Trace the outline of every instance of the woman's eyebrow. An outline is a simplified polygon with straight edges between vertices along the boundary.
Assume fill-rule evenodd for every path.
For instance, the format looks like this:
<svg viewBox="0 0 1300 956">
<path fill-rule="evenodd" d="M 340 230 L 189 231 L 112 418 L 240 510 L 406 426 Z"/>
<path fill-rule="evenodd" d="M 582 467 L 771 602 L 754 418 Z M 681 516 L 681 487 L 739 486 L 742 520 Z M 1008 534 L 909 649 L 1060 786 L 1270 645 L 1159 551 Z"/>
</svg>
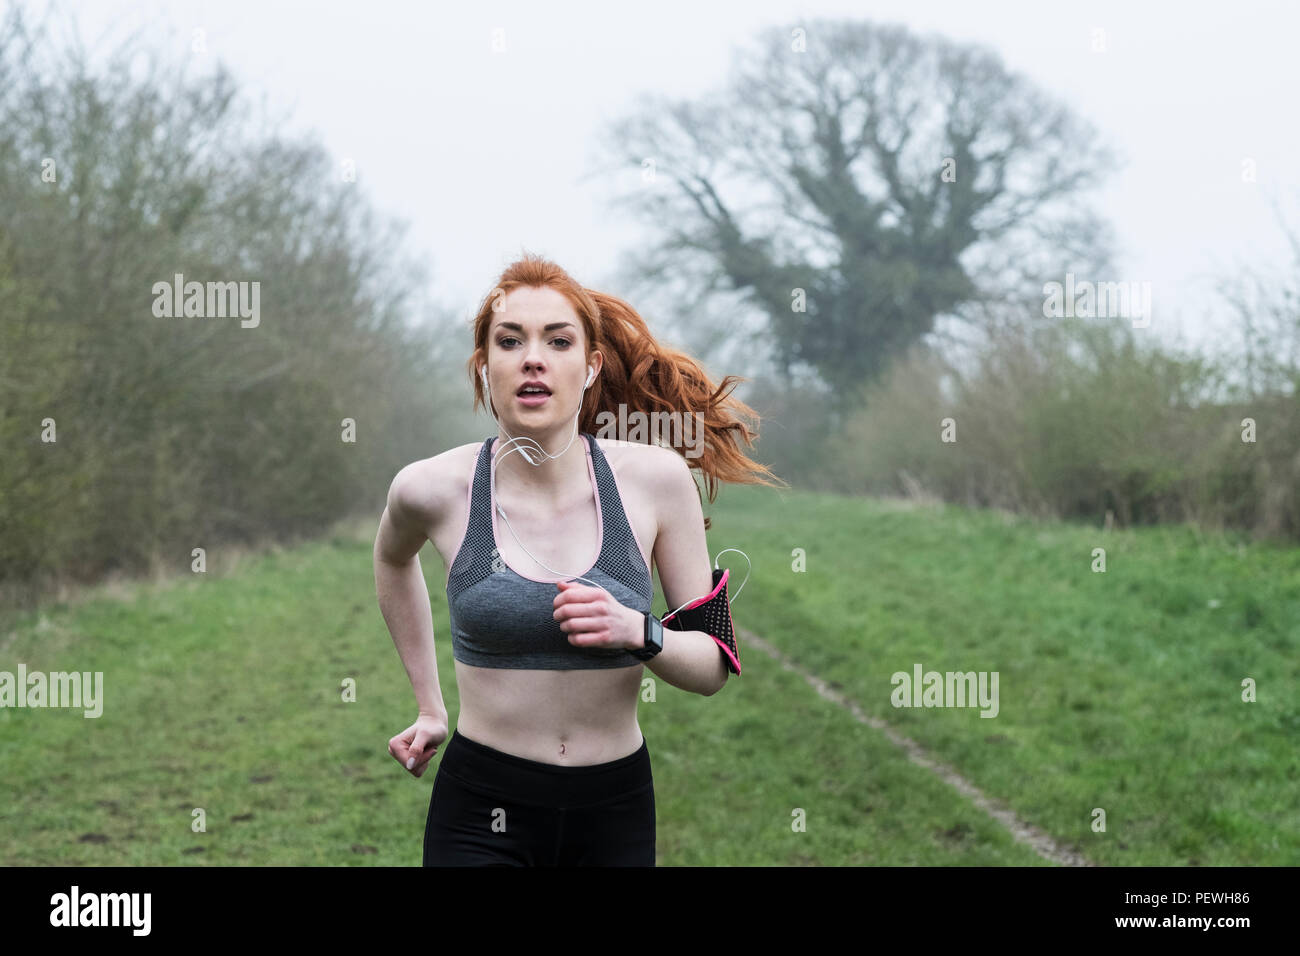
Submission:
<svg viewBox="0 0 1300 956">
<path fill-rule="evenodd" d="M 545 325 L 543 331 L 550 331 L 556 329 L 567 327 L 574 327 L 572 322 L 556 322 Z M 498 329 L 504 328 L 523 332 L 523 326 L 518 323 L 504 321 L 498 324 Z"/>
</svg>

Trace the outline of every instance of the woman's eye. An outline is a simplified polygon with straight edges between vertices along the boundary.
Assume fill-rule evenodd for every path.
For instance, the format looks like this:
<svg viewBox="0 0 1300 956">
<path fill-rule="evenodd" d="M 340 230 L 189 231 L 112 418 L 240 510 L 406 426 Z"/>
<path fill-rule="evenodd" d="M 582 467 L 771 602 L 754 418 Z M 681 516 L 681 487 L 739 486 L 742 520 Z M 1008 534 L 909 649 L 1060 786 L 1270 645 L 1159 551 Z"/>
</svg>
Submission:
<svg viewBox="0 0 1300 956">
<path fill-rule="evenodd" d="M 506 347 L 508 342 L 518 342 L 519 340 L 513 336 L 504 336 L 499 341 L 499 345 Z M 558 344 L 562 343 L 562 347 L 567 348 L 572 344 L 567 338 L 562 337 L 558 337 L 552 342 Z"/>
</svg>

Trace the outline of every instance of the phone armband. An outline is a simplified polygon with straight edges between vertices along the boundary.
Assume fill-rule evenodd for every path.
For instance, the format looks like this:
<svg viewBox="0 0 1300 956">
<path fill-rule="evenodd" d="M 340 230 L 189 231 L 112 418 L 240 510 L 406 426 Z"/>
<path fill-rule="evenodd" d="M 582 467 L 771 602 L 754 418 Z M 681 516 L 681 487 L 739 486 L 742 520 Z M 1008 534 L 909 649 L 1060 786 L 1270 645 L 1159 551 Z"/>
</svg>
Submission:
<svg viewBox="0 0 1300 956">
<path fill-rule="evenodd" d="M 714 585 L 710 594 L 697 600 L 662 620 L 663 628 L 681 631 L 702 631 L 712 636 L 724 655 L 728 669 L 732 673 L 739 675 L 741 670 L 727 590 L 729 569 L 713 569 L 712 574 Z"/>
</svg>

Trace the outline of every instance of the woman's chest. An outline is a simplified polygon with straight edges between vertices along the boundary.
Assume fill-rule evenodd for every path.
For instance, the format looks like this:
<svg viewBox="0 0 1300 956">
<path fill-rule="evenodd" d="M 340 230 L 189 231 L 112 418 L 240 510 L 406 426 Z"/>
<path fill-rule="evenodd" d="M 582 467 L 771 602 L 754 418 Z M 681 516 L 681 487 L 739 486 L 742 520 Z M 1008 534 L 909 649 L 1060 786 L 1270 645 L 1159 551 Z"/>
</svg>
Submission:
<svg viewBox="0 0 1300 956">
<path fill-rule="evenodd" d="M 557 509 L 524 500 L 498 496 L 491 499 L 500 508 L 490 508 L 480 480 L 471 501 L 474 460 L 457 470 L 461 476 L 451 498 L 455 502 L 429 536 L 445 563 L 448 575 L 459 551 L 464 547 L 472 509 L 476 521 L 475 536 L 490 541 L 499 564 L 528 579 L 551 581 L 557 577 L 585 574 L 608 549 L 617 534 L 630 531 L 647 569 L 651 569 L 658 523 L 655 505 L 635 467 L 635 448 L 602 447 L 607 471 L 600 468 L 600 481 L 594 472 L 588 487 Z"/>
</svg>

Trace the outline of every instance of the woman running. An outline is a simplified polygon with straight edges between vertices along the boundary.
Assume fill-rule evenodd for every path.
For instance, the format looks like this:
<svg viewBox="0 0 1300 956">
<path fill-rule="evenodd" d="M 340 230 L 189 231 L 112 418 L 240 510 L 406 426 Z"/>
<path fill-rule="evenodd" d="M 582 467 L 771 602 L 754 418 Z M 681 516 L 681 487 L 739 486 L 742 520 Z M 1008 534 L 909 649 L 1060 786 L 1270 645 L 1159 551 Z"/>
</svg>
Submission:
<svg viewBox="0 0 1300 956">
<path fill-rule="evenodd" d="M 710 567 L 700 492 L 689 469 L 691 461 L 705 474 L 711 502 L 719 480 L 773 485 L 771 472 L 738 451 L 734 432 L 750 444 L 757 434 L 735 416 L 759 417 L 746 405 L 723 394 L 742 380 L 729 375 L 716 390 L 696 361 L 653 340 L 643 319 L 622 300 L 583 287 L 546 258 L 527 256 L 507 268 L 473 320 L 474 351 L 468 364 L 477 404 L 486 400 L 499 434 L 408 465 L 393 480 L 374 546 L 378 602 L 414 690 L 418 707 L 416 723 L 389 740 L 388 751 L 416 778 L 447 740 L 433 787 L 424 836 L 423 865 L 655 865 L 655 808 L 649 749 L 636 720 L 643 666 L 677 688 L 712 696 L 740 668 L 727 599 L 727 575 Z M 459 700 L 458 722 L 452 736 L 439 682 L 429 599 L 417 554 L 427 539 L 443 557 Z M 652 412 L 672 411 L 701 425 L 692 450 L 593 437 L 597 421 L 657 421 Z M 651 613 L 654 565 L 670 608 L 683 607 L 662 622 Z"/>
</svg>

